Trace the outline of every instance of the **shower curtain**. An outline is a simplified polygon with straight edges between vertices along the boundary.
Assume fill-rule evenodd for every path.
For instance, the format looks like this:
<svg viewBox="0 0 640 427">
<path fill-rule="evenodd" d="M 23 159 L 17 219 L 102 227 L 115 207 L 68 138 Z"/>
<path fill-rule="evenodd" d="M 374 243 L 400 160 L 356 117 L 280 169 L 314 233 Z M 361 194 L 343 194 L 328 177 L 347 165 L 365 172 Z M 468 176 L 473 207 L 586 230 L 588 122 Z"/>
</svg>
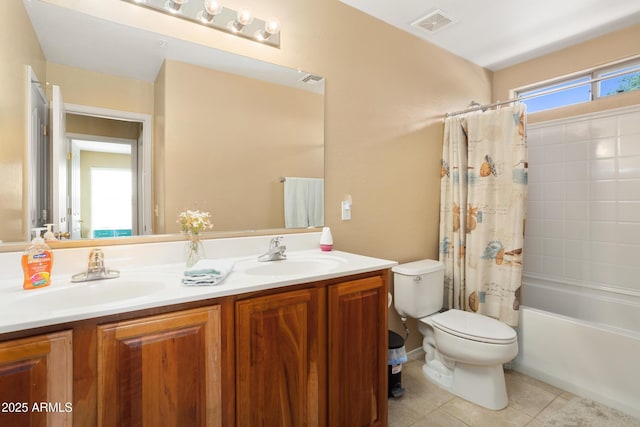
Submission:
<svg viewBox="0 0 640 427">
<path fill-rule="evenodd" d="M 520 294 L 527 186 L 527 157 L 525 128 L 526 112 L 524 103 L 513 106 L 485 112 L 449 117 L 445 121 L 441 178 L 440 229 L 440 260 L 445 264 L 445 302 L 448 307 L 476 312 L 499 319 L 512 326 L 517 326 Z"/>
</svg>

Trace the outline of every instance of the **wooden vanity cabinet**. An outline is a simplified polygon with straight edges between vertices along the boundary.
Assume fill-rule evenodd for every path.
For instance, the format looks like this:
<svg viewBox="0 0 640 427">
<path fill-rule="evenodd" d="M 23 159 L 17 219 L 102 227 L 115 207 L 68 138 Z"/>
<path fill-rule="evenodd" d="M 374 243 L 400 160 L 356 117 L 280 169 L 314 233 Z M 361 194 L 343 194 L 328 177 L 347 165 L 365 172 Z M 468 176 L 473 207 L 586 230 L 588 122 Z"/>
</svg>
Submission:
<svg viewBox="0 0 640 427">
<path fill-rule="evenodd" d="M 29 412 L 18 412 L 15 406 L 0 412 L 0 426 L 72 426 L 113 426 L 186 427 L 305 426 L 330 427 L 385 426 L 387 422 L 387 270 L 383 270 L 282 288 L 119 314 L 60 325 L 61 332 L 53 324 L 29 338 L 29 330 L 2 337 L 7 340 L 0 342 L 0 402 L 27 402 Z M 33 404 L 42 402 L 51 404 L 44 412 L 33 411 Z"/>
<path fill-rule="evenodd" d="M 150 427 L 221 426 L 221 339 L 220 306 L 216 305 L 98 326 L 97 337 L 98 376 L 97 381 L 98 426 L 146 426 Z"/>
<path fill-rule="evenodd" d="M 345 282 L 335 281 L 321 283 L 314 287 L 236 301 L 236 415 L 237 427 L 256 426 L 320 426 L 341 427 L 364 426 L 387 426 L 387 271 Z"/>
<path fill-rule="evenodd" d="M 72 331 L 68 330 L 61 332 L 2 342 L 0 342 L 0 412 L 0 426 L 71 426 L 73 406 L 72 393 Z"/>
</svg>

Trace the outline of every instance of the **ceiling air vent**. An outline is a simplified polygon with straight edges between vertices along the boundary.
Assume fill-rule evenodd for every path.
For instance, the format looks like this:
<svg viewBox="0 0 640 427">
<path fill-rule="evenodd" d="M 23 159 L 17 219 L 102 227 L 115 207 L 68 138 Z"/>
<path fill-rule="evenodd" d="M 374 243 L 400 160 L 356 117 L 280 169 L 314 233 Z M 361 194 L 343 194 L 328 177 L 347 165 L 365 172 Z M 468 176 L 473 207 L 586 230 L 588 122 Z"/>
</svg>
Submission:
<svg viewBox="0 0 640 427">
<path fill-rule="evenodd" d="M 431 34 L 434 34 L 442 30 L 455 22 L 455 19 L 454 19 L 441 10 L 438 9 L 419 19 L 410 24 L 413 26 L 421 29 Z"/>
<path fill-rule="evenodd" d="M 306 74 L 306 75 L 299 79 L 299 81 L 307 84 L 314 85 L 318 85 L 322 83 L 323 77 L 316 75 L 310 74 Z"/>
</svg>

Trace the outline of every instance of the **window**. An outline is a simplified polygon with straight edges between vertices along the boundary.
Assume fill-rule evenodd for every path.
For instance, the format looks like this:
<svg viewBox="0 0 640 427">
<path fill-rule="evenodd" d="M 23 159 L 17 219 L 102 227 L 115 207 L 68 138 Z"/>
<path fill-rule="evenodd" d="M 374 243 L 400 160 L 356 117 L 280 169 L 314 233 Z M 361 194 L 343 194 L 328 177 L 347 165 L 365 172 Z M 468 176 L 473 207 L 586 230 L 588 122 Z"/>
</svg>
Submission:
<svg viewBox="0 0 640 427">
<path fill-rule="evenodd" d="M 132 228 L 132 207 L 131 200 L 132 194 L 131 185 L 132 175 L 130 170 L 122 169 L 98 168 L 91 168 L 90 172 L 91 178 L 91 220 L 92 238 L 130 236 Z"/>
<path fill-rule="evenodd" d="M 527 112 L 532 113 L 590 101 L 595 99 L 632 91 L 640 88 L 640 60 L 634 60 L 611 66 L 598 68 L 592 72 L 583 74 L 569 79 L 556 81 L 548 84 L 534 86 L 523 90 L 516 91 L 516 97 L 523 98 L 522 102 L 527 105 Z"/>
<path fill-rule="evenodd" d="M 527 112 L 531 113 L 574 104 L 591 101 L 591 91 L 590 76 L 585 76 L 574 79 L 524 92 L 519 92 L 517 96 L 526 98 L 531 96 L 531 98 L 523 101 L 527 106 Z M 554 91 L 550 93 L 540 95 L 538 94 Z"/>
<path fill-rule="evenodd" d="M 597 77 L 603 77 L 614 76 L 598 82 L 598 93 L 599 97 L 604 97 L 640 89 L 640 62 L 635 64 L 621 69 L 619 68 L 609 71 L 604 71 L 598 74 Z M 619 74 L 624 73 L 623 76 Z"/>
</svg>

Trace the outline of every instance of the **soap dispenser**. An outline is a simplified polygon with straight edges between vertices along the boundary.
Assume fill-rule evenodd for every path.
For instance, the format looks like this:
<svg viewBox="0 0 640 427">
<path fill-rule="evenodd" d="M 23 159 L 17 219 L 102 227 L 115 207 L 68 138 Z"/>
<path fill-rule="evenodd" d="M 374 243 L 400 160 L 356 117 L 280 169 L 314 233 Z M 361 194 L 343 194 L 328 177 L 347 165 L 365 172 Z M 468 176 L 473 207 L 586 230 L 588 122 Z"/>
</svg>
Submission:
<svg viewBox="0 0 640 427">
<path fill-rule="evenodd" d="M 53 265 L 53 255 L 51 250 L 46 244 L 41 235 L 42 228 L 34 228 L 35 235 L 30 246 L 25 251 L 22 256 L 22 265 L 24 273 L 24 277 L 23 288 L 27 290 L 49 286 L 51 282 L 51 272 Z"/>
<path fill-rule="evenodd" d="M 46 228 L 46 231 L 43 236 L 45 242 L 50 241 L 54 241 L 58 240 L 52 230 L 52 228 L 54 224 L 45 224 Z"/>
<path fill-rule="evenodd" d="M 333 240 L 330 228 L 328 227 L 323 227 L 320 239 L 320 247 L 322 251 L 331 251 L 333 247 Z"/>
</svg>

